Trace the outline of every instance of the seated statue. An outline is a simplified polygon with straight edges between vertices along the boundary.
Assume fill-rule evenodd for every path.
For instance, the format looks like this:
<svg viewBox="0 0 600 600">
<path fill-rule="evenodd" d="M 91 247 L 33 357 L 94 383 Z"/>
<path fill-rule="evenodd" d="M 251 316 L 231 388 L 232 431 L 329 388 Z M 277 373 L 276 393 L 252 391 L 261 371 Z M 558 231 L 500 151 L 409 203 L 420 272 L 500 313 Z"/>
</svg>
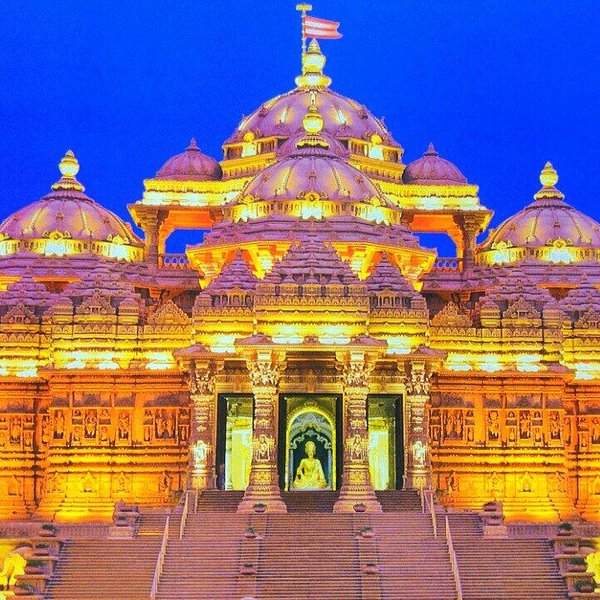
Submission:
<svg viewBox="0 0 600 600">
<path fill-rule="evenodd" d="M 316 446 L 314 442 L 309 440 L 304 447 L 307 457 L 302 459 L 297 469 L 295 478 L 292 484 L 292 489 L 320 489 L 328 487 L 327 483 L 320 460 L 315 457 L 316 451 Z"/>
</svg>

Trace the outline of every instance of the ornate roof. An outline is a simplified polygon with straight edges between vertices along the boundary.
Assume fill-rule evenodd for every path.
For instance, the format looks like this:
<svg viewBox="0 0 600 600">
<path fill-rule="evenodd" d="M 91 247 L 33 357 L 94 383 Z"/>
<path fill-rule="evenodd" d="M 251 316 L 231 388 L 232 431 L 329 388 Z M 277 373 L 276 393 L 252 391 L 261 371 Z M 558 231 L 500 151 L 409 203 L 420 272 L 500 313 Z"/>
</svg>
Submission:
<svg viewBox="0 0 600 600">
<path fill-rule="evenodd" d="M 487 264 L 511 263 L 528 259 L 556 263 L 568 264 L 587 260 L 600 261 L 600 223 L 564 202 L 564 196 L 555 186 L 559 177 L 549 161 L 541 172 L 540 179 L 543 187 L 534 195 L 535 201 L 502 223 L 497 229 L 491 231 L 487 240 L 480 245 L 478 251 L 479 261 Z"/>
<path fill-rule="evenodd" d="M 84 186 L 77 181 L 76 176 L 79 170 L 79 163 L 70 149 L 59 164 L 61 179 L 52 186 L 52 192 L 35 202 L 18 210 L 6 219 L 0 226 L 0 254 L 5 255 L 23 251 L 27 251 L 50 256 L 61 256 L 88 253 L 97 254 L 110 258 L 133 260 L 141 260 L 143 243 L 132 231 L 129 225 L 113 213 L 84 194 Z"/>
<path fill-rule="evenodd" d="M 331 81 L 322 71 L 325 61 L 317 42 L 313 40 L 303 61 L 303 74 L 296 78 L 297 88 L 287 93 L 278 96 L 266 102 L 249 116 L 243 118 L 238 128 L 224 144 L 247 141 L 251 135 L 252 139 L 274 136 L 287 138 L 302 129 L 302 122 L 309 106 L 316 101 L 324 120 L 324 131 L 333 138 L 344 139 L 352 138 L 370 140 L 374 134 L 386 145 L 400 148 L 399 144 L 394 140 L 382 121 L 374 117 L 364 106 L 329 89 Z"/>
<path fill-rule="evenodd" d="M 434 185 L 467 185 L 467 179 L 454 164 L 447 160 L 440 157 L 431 142 L 428 148 L 422 157 L 410 163 L 406 168 L 403 174 L 403 181 L 407 184 Z"/>
<path fill-rule="evenodd" d="M 244 208 L 233 211 L 233 220 L 247 220 L 277 211 L 303 218 L 320 218 L 339 215 L 348 210 L 334 206 L 340 203 L 362 203 L 368 205 L 357 215 L 369 220 L 389 223 L 398 220 L 398 212 L 368 177 L 331 152 L 329 137 L 324 132 L 324 120 L 315 104 L 310 104 L 303 120 L 304 134 L 296 143 L 296 148 L 285 158 L 262 171 L 247 185 L 234 203 Z M 277 205 L 272 204 L 253 210 L 251 204 L 277 201 Z M 281 201 L 293 201 L 285 206 Z"/>
<path fill-rule="evenodd" d="M 222 171 L 218 162 L 214 159 L 202 153 L 196 143 L 195 139 L 192 138 L 188 147 L 183 152 L 172 157 L 166 161 L 156 174 L 155 179 L 164 179 L 186 181 L 203 181 L 218 180 L 222 179 Z"/>
</svg>

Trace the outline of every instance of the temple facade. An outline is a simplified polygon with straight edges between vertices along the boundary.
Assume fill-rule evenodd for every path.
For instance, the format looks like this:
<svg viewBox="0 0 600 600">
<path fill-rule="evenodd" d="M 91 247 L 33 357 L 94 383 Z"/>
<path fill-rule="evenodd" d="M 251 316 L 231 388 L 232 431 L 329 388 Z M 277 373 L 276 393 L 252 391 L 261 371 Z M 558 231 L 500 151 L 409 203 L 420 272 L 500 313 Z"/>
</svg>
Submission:
<svg viewBox="0 0 600 600">
<path fill-rule="evenodd" d="M 128 224 L 87 196 L 77 178 L 80 164 L 70 150 L 60 162 L 60 178 L 48 195 L 4 218 L 0 235 L 0 519 L 38 518 L 71 521 L 110 519 L 117 500 L 147 506 L 174 505 L 184 489 L 245 490 L 238 511 L 286 512 L 281 490 L 305 493 L 339 489 L 334 512 L 381 511 L 375 490 L 431 489 L 447 507 L 479 509 L 488 500 L 502 501 L 508 520 L 600 519 L 600 225 L 566 202 L 551 163 L 541 166 L 540 189 L 519 213 L 489 231 L 492 212 L 480 203 L 478 188 L 430 145 L 422 157 L 405 165 L 403 148 L 365 106 L 332 91 L 319 45 L 312 41 L 294 89 L 262 104 L 225 140 L 221 162 L 203 154 L 194 141 L 144 183 L 143 197 L 127 206 L 143 239 Z M 418 233 L 446 233 L 456 245 L 455 257 L 445 258 L 419 244 Z M 164 250 L 170 233 L 190 229 L 190 240 L 204 239 L 177 256 Z"/>
</svg>

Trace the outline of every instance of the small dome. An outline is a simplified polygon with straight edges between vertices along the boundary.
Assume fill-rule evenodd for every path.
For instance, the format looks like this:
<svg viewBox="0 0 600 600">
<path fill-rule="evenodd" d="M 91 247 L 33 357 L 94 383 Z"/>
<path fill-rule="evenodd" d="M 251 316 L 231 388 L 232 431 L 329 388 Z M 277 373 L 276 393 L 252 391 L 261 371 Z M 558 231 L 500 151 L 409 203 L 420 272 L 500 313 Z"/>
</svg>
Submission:
<svg viewBox="0 0 600 600">
<path fill-rule="evenodd" d="M 143 243 L 132 231 L 130 226 L 113 213 L 84 194 L 84 188 L 75 177 L 79 170 L 79 163 L 70 149 L 61 161 L 59 167 L 62 177 L 52 188 L 52 192 L 35 202 L 18 210 L 0 224 L 0 255 L 7 255 L 25 251 L 52 256 L 60 256 L 71 254 L 93 253 L 113 258 L 129 260 L 137 260 L 142 258 Z"/>
<path fill-rule="evenodd" d="M 403 174 L 403 181 L 407 184 L 430 185 L 463 185 L 467 184 L 467 180 L 457 167 L 449 161 L 440 157 L 431 142 L 428 149 L 421 158 L 414 161 L 407 166 Z"/>
<path fill-rule="evenodd" d="M 593 219 L 566 203 L 563 194 L 555 187 L 559 177 L 549 161 L 541 172 L 540 179 L 543 187 L 534 195 L 535 201 L 505 221 L 496 229 L 491 231 L 488 239 L 479 246 L 478 253 L 481 262 L 490 264 L 509 263 L 527 259 L 533 259 L 547 262 L 564 264 L 589 260 L 598 261 L 600 257 L 600 224 Z"/>
<path fill-rule="evenodd" d="M 203 181 L 218 180 L 222 179 L 222 171 L 218 162 L 214 159 L 202 153 L 196 143 L 193 137 L 185 151 L 168 159 L 156 174 L 156 179 L 178 180 L 185 181 Z"/>
</svg>

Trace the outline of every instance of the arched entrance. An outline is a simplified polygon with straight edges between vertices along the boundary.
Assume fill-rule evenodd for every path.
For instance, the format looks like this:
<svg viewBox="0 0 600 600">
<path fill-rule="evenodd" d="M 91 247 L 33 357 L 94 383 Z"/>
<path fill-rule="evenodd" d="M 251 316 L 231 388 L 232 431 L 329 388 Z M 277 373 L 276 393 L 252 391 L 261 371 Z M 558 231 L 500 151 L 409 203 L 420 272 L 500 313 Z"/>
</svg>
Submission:
<svg viewBox="0 0 600 600">
<path fill-rule="evenodd" d="M 284 485 L 285 489 L 295 491 L 326 489 L 335 489 L 337 483 L 336 422 L 336 399 L 315 397 L 311 398 L 286 398 L 285 462 L 284 469 L 285 476 Z M 302 466 L 300 476 L 298 468 Z"/>
</svg>

